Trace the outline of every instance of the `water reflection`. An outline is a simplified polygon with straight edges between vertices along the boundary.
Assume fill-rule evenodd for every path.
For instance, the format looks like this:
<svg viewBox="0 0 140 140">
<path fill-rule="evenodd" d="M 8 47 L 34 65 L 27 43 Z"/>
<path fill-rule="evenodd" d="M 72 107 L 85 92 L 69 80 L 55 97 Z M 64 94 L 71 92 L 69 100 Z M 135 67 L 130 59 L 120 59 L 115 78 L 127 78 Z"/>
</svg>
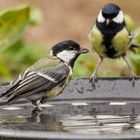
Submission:
<svg viewBox="0 0 140 140">
<path fill-rule="evenodd" d="M 45 107 L 44 107 L 42 112 L 36 112 L 32 111 L 32 107 L 30 106 L 22 105 L 19 107 L 15 108 L 15 110 L 11 110 L 5 107 L 0 109 L 1 114 L 0 115 L 0 129 L 6 129 L 25 130 L 46 131 L 58 131 L 78 133 L 94 133 L 99 134 L 116 133 L 116 134 L 123 133 L 127 133 L 134 132 L 136 133 L 140 131 L 140 113 L 139 109 L 140 105 L 138 104 L 127 104 L 124 106 L 110 106 L 109 103 L 104 104 L 98 103 L 90 104 L 92 103 L 88 104 L 79 104 L 81 105 L 73 104 L 55 104 Z M 13 108 L 15 107 L 10 107 Z"/>
</svg>

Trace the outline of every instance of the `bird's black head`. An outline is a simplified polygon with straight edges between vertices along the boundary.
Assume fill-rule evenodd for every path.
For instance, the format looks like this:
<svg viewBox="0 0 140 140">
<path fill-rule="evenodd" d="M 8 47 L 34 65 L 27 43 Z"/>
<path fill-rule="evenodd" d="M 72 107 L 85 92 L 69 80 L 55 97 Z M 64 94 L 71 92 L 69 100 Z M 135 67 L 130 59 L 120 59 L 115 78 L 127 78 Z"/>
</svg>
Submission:
<svg viewBox="0 0 140 140">
<path fill-rule="evenodd" d="M 74 63 L 76 59 L 77 59 L 80 54 L 87 53 L 88 51 L 88 49 L 83 48 L 82 49 L 78 43 L 72 40 L 67 40 L 60 42 L 53 46 L 52 49 L 51 53 L 54 57 L 55 56 L 61 60 L 71 65 L 72 67 Z"/>
<path fill-rule="evenodd" d="M 124 16 L 122 11 L 118 5 L 112 4 L 108 4 L 104 6 L 101 10 L 98 16 L 97 21 L 100 23 L 105 23 L 107 26 L 111 24 L 110 23 L 122 24 L 124 21 Z"/>
<path fill-rule="evenodd" d="M 63 51 L 69 51 L 74 50 L 78 52 L 80 50 L 80 46 L 77 42 L 70 40 L 65 40 L 67 41 L 63 41 L 58 43 L 52 47 L 53 55 L 57 56 L 57 54 Z"/>
<path fill-rule="evenodd" d="M 102 9 L 102 14 L 106 19 L 109 18 L 107 19 L 112 19 L 116 17 L 119 13 L 120 11 L 120 7 L 114 4 L 109 4 L 105 5 Z"/>
</svg>

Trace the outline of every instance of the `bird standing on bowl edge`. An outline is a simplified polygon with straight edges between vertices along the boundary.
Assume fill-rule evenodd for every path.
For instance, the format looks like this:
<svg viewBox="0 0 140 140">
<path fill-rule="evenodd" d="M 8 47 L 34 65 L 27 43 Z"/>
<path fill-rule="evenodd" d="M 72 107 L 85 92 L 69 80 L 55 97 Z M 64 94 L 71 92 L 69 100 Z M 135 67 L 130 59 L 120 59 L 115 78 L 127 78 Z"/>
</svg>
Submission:
<svg viewBox="0 0 140 140">
<path fill-rule="evenodd" d="M 133 49 L 133 47 L 140 47 L 140 44 L 138 44 L 135 42 L 134 41 L 135 36 L 131 34 L 128 30 L 124 19 L 124 15 L 123 12 L 118 5 L 114 4 L 107 4 L 101 9 L 99 13 L 95 23 L 93 26 L 91 31 L 89 35 L 89 38 L 92 44 L 94 52 L 95 51 L 96 51 L 100 58 L 90 79 L 90 83 L 91 81 L 95 87 L 95 82 L 97 82 L 97 72 L 100 66 L 104 59 L 105 58 L 109 58 L 114 59 L 122 57 L 126 63 L 130 71 L 130 76 L 132 80 L 132 84 L 134 87 L 135 81 L 135 74 L 130 66 L 126 56 L 126 52 Z"/>
<path fill-rule="evenodd" d="M 78 57 L 80 55 L 89 51 L 85 48 L 81 48 L 79 44 L 76 42 L 71 40 L 67 40 L 58 43 L 52 47 L 49 57 L 46 57 L 41 59 L 32 66 L 22 73 L 15 79 L 11 82 L 6 90 L 1 95 L 0 100 L 2 100 L 4 104 L 8 104 L 12 103 L 17 100 L 23 98 L 25 98 L 32 102 L 32 103 L 37 109 L 41 109 L 39 107 L 39 103 L 44 103 L 49 99 L 60 94 L 64 89 L 69 82 L 72 76 L 72 69 L 74 65 L 74 63 Z"/>
</svg>

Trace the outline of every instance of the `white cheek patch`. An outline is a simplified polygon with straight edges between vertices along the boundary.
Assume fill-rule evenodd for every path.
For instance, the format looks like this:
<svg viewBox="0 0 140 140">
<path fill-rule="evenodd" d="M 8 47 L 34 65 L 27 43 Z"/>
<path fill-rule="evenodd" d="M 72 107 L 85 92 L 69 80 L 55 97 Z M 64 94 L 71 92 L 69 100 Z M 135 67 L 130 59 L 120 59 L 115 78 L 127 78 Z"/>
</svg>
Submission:
<svg viewBox="0 0 140 140">
<path fill-rule="evenodd" d="M 71 51 L 65 50 L 57 54 L 57 57 L 65 62 L 69 63 L 76 55 L 76 51 Z"/>
<path fill-rule="evenodd" d="M 102 10 L 101 10 L 98 16 L 97 21 L 102 23 L 106 20 L 105 19 L 102 14 Z"/>
<path fill-rule="evenodd" d="M 113 21 L 117 23 L 123 23 L 124 19 L 124 16 L 122 11 L 120 11 L 118 15 L 116 15 L 118 16 L 114 18 Z"/>
</svg>

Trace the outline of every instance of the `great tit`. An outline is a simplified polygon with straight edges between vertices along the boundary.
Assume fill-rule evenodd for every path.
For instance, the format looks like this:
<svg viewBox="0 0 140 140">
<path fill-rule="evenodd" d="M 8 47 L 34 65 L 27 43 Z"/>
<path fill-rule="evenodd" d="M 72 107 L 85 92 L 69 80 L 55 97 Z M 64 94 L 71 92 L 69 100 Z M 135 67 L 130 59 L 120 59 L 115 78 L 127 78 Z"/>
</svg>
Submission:
<svg viewBox="0 0 140 140">
<path fill-rule="evenodd" d="M 103 61 L 104 58 L 109 58 L 113 59 L 117 58 L 122 57 L 126 63 L 130 71 L 130 75 L 132 79 L 132 83 L 134 87 L 135 77 L 135 75 L 133 71 L 128 62 L 126 55 L 127 50 L 132 49 L 138 45 L 139 48 L 139 44 L 137 44 L 134 42 L 133 41 L 134 36 L 129 32 L 125 23 L 124 16 L 123 12 L 118 5 L 112 4 L 107 4 L 101 9 L 98 16 L 96 20 L 96 22 L 93 26 L 91 31 L 89 35 L 89 40 L 90 38 L 93 48 L 93 50 L 96 51 L 100 58 L 99 62 L 98 62 L 92 75 L 90 81 L 93 82 L 94 85 L 97 80 L 97 73 L 98 69 Z"/>
<path fill-rule="evenodd" d="M 25 98 L 32 102 L 32 103 L 35 107 L 39 108 L 39 103 L 44 103 L 49 99 L 60 94 L 64 89 L 69 82 L 72 76 L 72 70 L 74 66 L 74 63 L 80 54 L 87 53 L 89 49 L 83 48 L 81 48 L 79 44 L 74 41 L 70 40 L 66 40 L 57 44 L 52 47 L 49 57 L 46 57 L 41 59 L 22 73 L 15 79 L 12 81 L 4 93 L 1 94 L 1 100 L 4 100 L 5 104 L 8 104 L 22 98 Z"/>
</svg>

